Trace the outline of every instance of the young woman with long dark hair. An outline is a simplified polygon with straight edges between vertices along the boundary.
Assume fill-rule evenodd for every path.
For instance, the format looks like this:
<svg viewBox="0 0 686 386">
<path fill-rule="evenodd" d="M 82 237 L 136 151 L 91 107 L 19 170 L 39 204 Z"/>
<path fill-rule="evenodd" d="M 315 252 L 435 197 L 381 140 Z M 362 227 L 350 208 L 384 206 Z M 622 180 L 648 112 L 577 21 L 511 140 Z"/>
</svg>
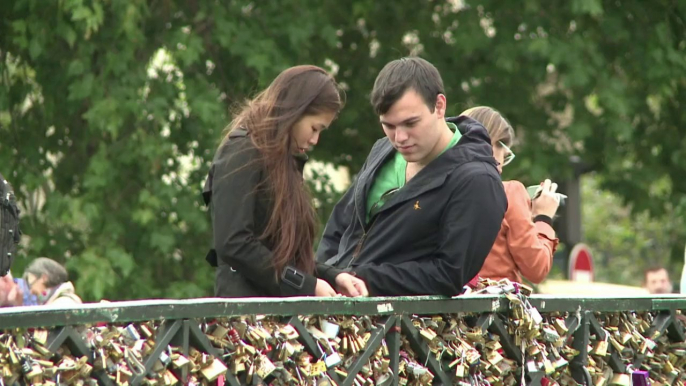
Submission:
<svg viewBox="0 0 686 386">
<path fill-rule="evenodd" d="M 232 121 L 214 159 L 203 193 L 207 204 L 211 202 L 213 225 L 214 247 L 206 259 L 216 267 L 215 295 L 221 297 L 282 296 L 335 296 L 338 292 L 350 296 L 366 296 L 367 292 L 364 282 L 347 273 L 329 266 L 315 263 L 313 245 L 317 232 L 317 218 L 310 194 L 303 180 L 303 170 L 308 150 L 318 143 L 320 134 L 328 128 L 343 106 L 339 88 L 334 79 L 324 70 L 315 66 L 296 66 L 283 71 L 270 86 L 244 105 Z"/>
</svg>

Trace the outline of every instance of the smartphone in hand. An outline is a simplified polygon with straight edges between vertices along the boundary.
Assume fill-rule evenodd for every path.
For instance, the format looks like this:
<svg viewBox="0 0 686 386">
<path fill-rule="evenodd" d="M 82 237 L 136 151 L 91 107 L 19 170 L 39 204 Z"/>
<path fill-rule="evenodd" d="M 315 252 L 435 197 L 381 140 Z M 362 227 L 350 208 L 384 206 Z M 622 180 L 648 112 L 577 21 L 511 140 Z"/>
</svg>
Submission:
<svg viewBox="0 0 686 386">
<path fill-rule="evenodd" d="M 542 186 L 540 185 L 533 185 L 526 188 L 528 194 L 532 201 L 540 196 L 542 190 Z M 559 200 L 561 205 L 563 205 L 565 200 L 567 196 L 561 193 L 555 193 L 557 196 Z"/>
</svg>

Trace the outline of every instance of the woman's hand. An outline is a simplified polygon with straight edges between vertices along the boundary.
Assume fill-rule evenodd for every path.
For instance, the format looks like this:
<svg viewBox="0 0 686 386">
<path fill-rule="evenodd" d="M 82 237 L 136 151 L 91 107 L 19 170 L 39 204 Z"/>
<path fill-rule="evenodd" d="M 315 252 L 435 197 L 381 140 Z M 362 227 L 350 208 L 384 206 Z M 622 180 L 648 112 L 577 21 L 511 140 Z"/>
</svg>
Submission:
<svg viewBox="0 0 686 386">
<path fill-rule="evenodd" d="M 346 273 L 342 273 L 337 275 L 335 280 L 338 291 L 342 294 L 346 296 L 353 297 L 365 297 L 369 295 L 366 285 L 362 280 L 350 274 Z"/>
<path fill-rule="evenodd" d="M 333 289 L 329 283 L 324 280 L 320 279 L 317 279 L 317 283 L 315 289 L 315 296 L 322 297 L 333 297 L 338 296 L 338 295 L 334 289 Z"/>
<path fill-rule="evenodd" d="M 545 215 L 553 219 L 560 204 L 556 191 L 558 186 L 556 183 L 552 183 L 550 179 L 546 179 L 543 184 L 540 195 L 532 201 L 532 213 L 534 218 L 539 215 Z"/>
</svg>

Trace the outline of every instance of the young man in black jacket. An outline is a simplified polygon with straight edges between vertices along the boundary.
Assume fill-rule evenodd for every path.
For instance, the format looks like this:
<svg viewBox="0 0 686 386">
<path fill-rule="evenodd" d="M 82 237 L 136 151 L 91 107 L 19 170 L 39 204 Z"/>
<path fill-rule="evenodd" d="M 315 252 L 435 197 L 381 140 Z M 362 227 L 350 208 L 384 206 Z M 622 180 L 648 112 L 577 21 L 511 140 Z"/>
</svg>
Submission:
<svg viewBox="0 0 686 386">
<path fill-rule="evenodd" d="M 317 252 L 317 260 L 339 268 L 350 270 L 365 281 L 371 296 L 416 295 L 458 295 L 466 283 L 477 275 L 500 229 L 507 203 L 487 132 L 481 124 L 467 117 L 445 118 L 447 104 L 441 77 L 435 66 L 420 58 L 413 57 L 396 60 L 386 65 L 378 75 L 370 99 L 386 136 L 376 142 L 354 183 L 333 210 Z"/>
</svg>

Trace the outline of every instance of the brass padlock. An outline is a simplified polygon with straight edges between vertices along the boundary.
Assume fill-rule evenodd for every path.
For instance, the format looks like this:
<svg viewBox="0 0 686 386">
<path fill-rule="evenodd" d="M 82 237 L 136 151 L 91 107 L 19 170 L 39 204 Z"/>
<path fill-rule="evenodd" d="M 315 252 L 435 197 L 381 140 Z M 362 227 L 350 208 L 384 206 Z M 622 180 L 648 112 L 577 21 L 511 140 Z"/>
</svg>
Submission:
<svg viewBox="0 0 686 386">
<path fill-rule="evenodd" d="M 465 365 L 463 364 L 465 363 L 459 363 L 456 367 L 456 371 L 455 373 L 457 378 L 462 379 L 466 377 L 467 375 L 467 370 Z"/>
<path fill-rule="evenodd" d="M 314 377 L 320 376 L 322 374 L 326 372 L 327 368 L 327 367 L 324 361 L 320 360 L 318 361 L 312 365 L 312 367 L 310 371 L 310 375 Z"/>
<path fill-rule="evenodd" d="M 568 329 L 564 320 L 564 319 L 560 318 L 556 318 L 553 322 L 553 326 L 560 336 L 566 335 L 568 333 Z"/>
<path fill-rule="evenodd" d="M 43 346 L 47 344 L 48 335 L 48 331 L 43 329 L 36 329 L 38 330 L 34 330 L 33 336 L 33 340 L 37 343 Z"/>
<path fill-rule="evenodd" d="M 556 371 L 559 371 L 563 369 L 569 364 L 568 361 L 563 358 L 559 358 L 553 364 Z"/>
<path fill-rule="evenodd" d="M 264 380 L 268 379 L 269 376 L 273 373 L 276 368 L 269 358 L 264 355 L 260 355 L 256 361 L 257 366 L 256 371 L 257 375 Z"/>
<path fill-rule="evenodd" d="M 611 381 L 610 382 L 610 386 L 631 386 L 631 379 L 630 375 L 626 374 L 614 374 Z"/>
<path fill-rule="evenodd" d="M 624 346 L 620 343 L 614 337 L 610 336 L 609 340 L 611 345 L 612 345 L 617 352 L 620 353 L 624 350 Z"/>
<path fill-rule="evenodd" d="M 497 365 L 492 365 L 489 369 L 494 376 L 498 377 L 502 376 L 503 372 L 503 370 Z"/>
<path fill-rule="evenodd" d="M 594 380 L 594 382 L 593 384 L 597 386 L 605 386 L 606 384 L 606 379 L 603 374 L 599 374 Z"/>
<path fill-rule="evenodd" d="M 179 380 L 178 379 L 173 373 L 171 370 L 167 370 L 163 373 L 162 380 L 163 385 L 168 386 L 174 385 L 178 384 Z"/>
<path fill-rule="evenodd" d="M 214 358 L 210 364 L 206 367 L 201 369 L 200 372 L 203 378 L 207 380 L 208 382 L 212 382 L 216 380 L 219 376 L 225 374 L 228 369 L 221 360 Z"/>
<path fill-rule="evenodd" d="M 242 372 L 246 371 L 245 363 L 241 360 L 235 359 L 233 359 L 230 364 L 230 370 L 233 375 L 237 375 Z"/>
<path fill-rule="evenodd" d="M 430 329 L 426 328 L 420 330 L 420 335 L 429 342 L 433 341 L 437 336 L 437 334 L 433 331 Z"/>
<path fill-rule="evenodd" d="M 608 338 L 609 334 L 606 332 L 603 339 L 596 342 L 596 343 L 591 353 L 592 354 L 601 357 L 603 357 L 607 355 L 608 345 Z"/>
<path fill-rule="evenodd" d="M 495 366 L 499 364 L 503 359 L 503 357 L 496 351 L 492 351 L 489 355 L 488 353 L 487 359 L 489 363 Z"/>
<path fill-rule="evenodd" d="M 553 367 L 552 363 L 548 358 L 544 358 L 543 363 L 544 373 L 545 371 L 546 375 L 550 375 L 554 373 L 555 372 L 555 368 Z"/>
</svg>

